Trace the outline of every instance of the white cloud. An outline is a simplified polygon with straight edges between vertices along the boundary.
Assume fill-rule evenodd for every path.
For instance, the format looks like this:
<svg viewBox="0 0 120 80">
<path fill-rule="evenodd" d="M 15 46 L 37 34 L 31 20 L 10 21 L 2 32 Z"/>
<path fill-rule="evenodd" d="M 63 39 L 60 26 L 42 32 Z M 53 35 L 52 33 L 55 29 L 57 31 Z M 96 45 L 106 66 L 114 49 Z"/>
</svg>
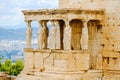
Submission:
<svg viewBox="0 0 120 80">
<path fill-rule="evenodd" d="M 42 0 L 38 1 L 38 4 L 46 3 L 46 1 L 45 0 Z"/>
<path fill-rule="evenodd" d="M 4 15 L 0 16 L 0 26 L 4 26 L 2 27 L 7 26 L 19 25 L 19 24 L 21 21 L 20 17 L 17 15 Z"/>
<path fill-rule="evenodd" d="M 1 12 L 4 8 L 4 4 L 0 4 L 0 10 Z"/>
<path fill-rule="evenodd" d="M 21 13 L 22 8 L 17 7 L 19 8 L 16 7 L 12 9 L 11 8 L 8 12 L 11 14 L 4 14 L 0 15 L 0 26 L 4 26 L 2 27 L 7 26 L 19 25 L 22 21 L 23 22 L 24 21 L 22 11 Z"/>
<path fill-rule="evenodd" d="M 12 1 L 6 0 L 1 0 L 0 3 L 0 27 L 3 26 L 3 27 L 6 26 L 10 26 L 15 25 L 13 26 L 18 26 L 23 24 L 24 25 L 23 21 L 24 23 L 24 18 L 22 17 L 24 17 L 21 11 L 21 10 L 30 9 L 35 9 L 50 8 L 57 8 L 58 2 L 58 0 L 10 0 Z"/>
</svg>

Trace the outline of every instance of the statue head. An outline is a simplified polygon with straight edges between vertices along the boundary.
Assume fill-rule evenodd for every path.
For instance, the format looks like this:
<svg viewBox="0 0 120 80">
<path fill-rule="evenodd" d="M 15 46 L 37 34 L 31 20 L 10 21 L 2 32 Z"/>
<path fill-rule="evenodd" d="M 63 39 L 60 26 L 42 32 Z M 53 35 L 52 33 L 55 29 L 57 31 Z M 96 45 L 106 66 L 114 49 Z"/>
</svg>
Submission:
<svg viewBox="0 0 120 80">
<path fill-rule="evenodd" d="M 55 21 L 53 19 L 51 22 L 52 27 L 55 27 Z"/>
</svg>

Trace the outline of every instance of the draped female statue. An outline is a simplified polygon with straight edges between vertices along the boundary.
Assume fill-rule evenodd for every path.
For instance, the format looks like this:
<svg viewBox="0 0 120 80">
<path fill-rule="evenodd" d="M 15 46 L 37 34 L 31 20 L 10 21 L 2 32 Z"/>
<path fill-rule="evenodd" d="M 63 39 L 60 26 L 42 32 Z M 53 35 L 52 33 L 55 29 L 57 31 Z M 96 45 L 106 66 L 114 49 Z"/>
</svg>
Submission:
<svg viewBox="0 0 120 80">
<path fill-rule="evenodd" d="M 64 45 L 64 50 L 71 50 L 71 35 L 72 31 L 70 26 L 69 25 L 69 21 L 68 23 L 67 21 L 66 26 L 64 30 L 64 37 L 63 41 Z"/>
<path fill-rule="evenodd" d="M 39 26 L 38 35 L 38 49 L 43 49 L 43 45 L 44 39 L 43 38 L 45 34 L 44 31 L 42 24 L 42 22 L 39 22 Z"/>
<path fill-rule="evenodd" d="M 60 45 L 61 47 L 60 35 L 60 28 L 59 21 L 55 21 L 56 33 L 56 49 L 60 49 L 61 48 Z"/>
<path fill-rule="evenodd" d="M 32 35 L 32 31 L 31 24 L 30 23 L 32 22 L 27 22 L 28 28 L 27 26 L 26 37 L 26 44 L 27 48 L 31 48 L 31 43 Z"/>
<path fill-rule="evenodd" d="M 51 21 L 52 27 L 51 25 L 51 29 L 49 35 L 49 43 L 50 49 L 56 49 L 56 34 L 57 28 L 55 26 L 55 22 L 53 21 Z"/>
<path fill-rule="evenodd" d="M 46 49 L 48 45 L 48 32 L 49 34 L 47 26 L 47 21 L 43 21 L 43 28 L 44 32 L 43 41 L 43 48 Z"/>
<path fill-rule="evenodd" d="M 87 22 L 85 22 L 83 28 L 82 29 L 81 42 L 80 40 L 82 50 L 87 50 L 88 48 L 88 33 Z"/>
</svg>

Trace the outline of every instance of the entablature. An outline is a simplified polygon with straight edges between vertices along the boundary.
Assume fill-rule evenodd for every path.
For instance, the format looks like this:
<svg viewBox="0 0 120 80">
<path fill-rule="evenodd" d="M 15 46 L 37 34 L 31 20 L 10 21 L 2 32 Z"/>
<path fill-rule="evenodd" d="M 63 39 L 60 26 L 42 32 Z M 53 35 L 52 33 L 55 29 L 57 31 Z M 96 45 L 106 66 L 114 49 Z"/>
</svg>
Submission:
<svg viewBox="0 0 120 80">
<path fill-rule="evenodd" d="M 77 19 L 82 19 L 85 20 L 83 19 L 87 20 L 85 19 L 89 20 L 93 20 L 91 19 L 96 20 L 103 20 L 104 16 L 104 10 L 88 10 L 74 9 L 43 9 L 39 10 L 26 10 L 22 11 L 25 16 L 25 20 L 38 20 L 36 21 L 43 20 L 63 20 L 70 19 L 68 20 Z"/>
</svg>

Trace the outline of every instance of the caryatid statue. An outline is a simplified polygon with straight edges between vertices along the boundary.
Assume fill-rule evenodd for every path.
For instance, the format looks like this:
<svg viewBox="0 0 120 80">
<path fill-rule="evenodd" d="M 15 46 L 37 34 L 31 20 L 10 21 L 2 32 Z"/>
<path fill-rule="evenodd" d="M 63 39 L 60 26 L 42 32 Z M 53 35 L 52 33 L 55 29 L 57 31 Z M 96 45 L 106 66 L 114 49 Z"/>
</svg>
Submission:
<svg viewBox="0 0 120 80">
<path fill-rule="evenodd" d="M 64 30 L 64 37 L 63 41 L 64 45 L 64 50 L 71 50 L 71 35 L 72 31 L 68 21 L 66 21 L 66 26 Z"/>
<path fill-rule="evenodd" d="M 48 41 L 48 32 L 49 34 L 48 30 L 49 31 L 47 27 L 47 21 L 43 21 L 42 23 L 44 31 L 43 41 L 44 39 L 43 44 L 43 48 L 46 49 L 47 49 Z"/>
<path fill-rule="evenodd" d="M 42 21 L 39 21 L 39 25 L 38 36 L 38 49 L 43 49 L 44 38 L 45 34 L 44 29 L 42 25 Z"/>
<path fill-rule="evenodd" d="M 82 50 L 87 50 L 88 48 L 88 34 L 87 21 L 84 21 L 83 24 L 82 33 L 81 38 L 81 42 L 80 40 Z"/>
<path fill-rule="evenodd" d="M 60 49 L 61 47 L 61 46 L 60 42 L 61 44 L 60 39 L 60 28 L 59 21 L 55 21 L 55 27 L 57 28 L 56 33 L 56 49 Z"/>
<path fill-rule="evenodd" d="M 26 36 L 26 46 L 27 48 L 31 48 L 31 44 L 32 34 L 31 21 L 27 21 L 27 25 Z"/>
<path fill-rule="evenodd" d="M 51 21 L 51 27 L 49 35 L 49 43 L 50 49 L 56 49 L 56 33 L 57 29 L 55 25 L 55 21 Z"/>
</svg>

